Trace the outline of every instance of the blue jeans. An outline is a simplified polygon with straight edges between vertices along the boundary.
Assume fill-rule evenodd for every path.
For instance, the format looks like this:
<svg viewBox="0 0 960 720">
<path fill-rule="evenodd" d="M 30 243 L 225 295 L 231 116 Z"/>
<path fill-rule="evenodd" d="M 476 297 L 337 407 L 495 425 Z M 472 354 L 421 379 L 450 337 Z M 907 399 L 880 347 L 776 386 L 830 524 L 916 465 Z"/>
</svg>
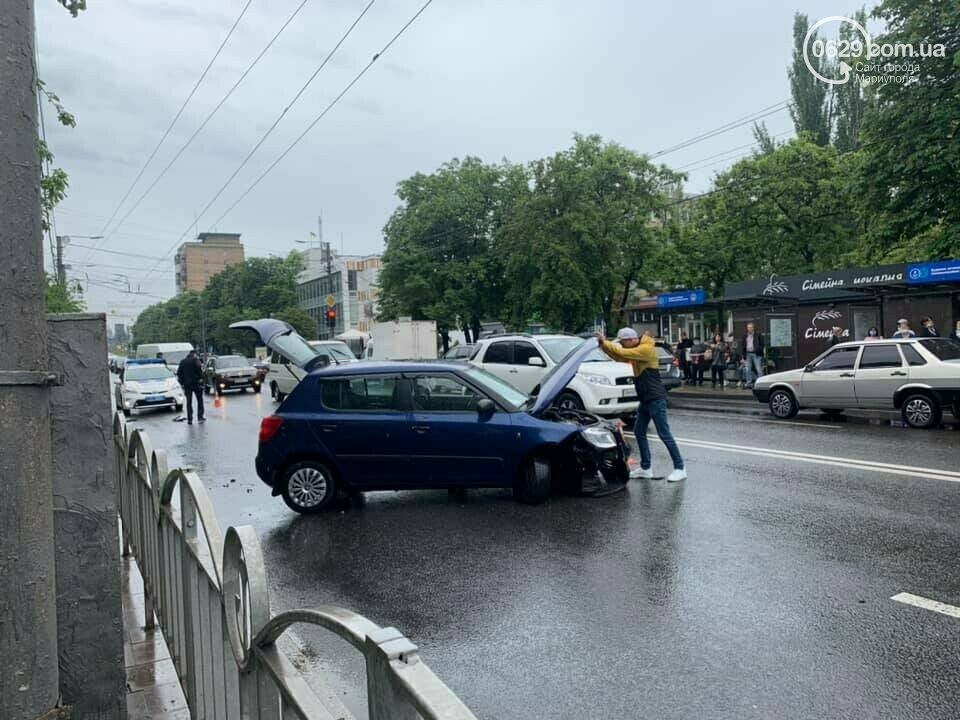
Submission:
<svg viewBox="0 0 960 720">
<path fill-rule="evenodd" d="M 650 469 L 652 462 L 651 453 L 646 431 L 652 419 L 659 437 L 666 447 L 672 459 L 675 469 L 683 469 L 684 465 L 679 449 L 668 424 L 667 415 L 667 400 L 655 400 L 648 402 L 641 402 L 638 407 L 634 431 L 641 455 L 641 468 Z"/>
<path fill-rule="evenodd" d="M 752 386 L 756 379 L 763 376 L 763 359 L 761 355 L 754 353 L 747 353 L 746 358 L 746 384 Z"/>
</svg>

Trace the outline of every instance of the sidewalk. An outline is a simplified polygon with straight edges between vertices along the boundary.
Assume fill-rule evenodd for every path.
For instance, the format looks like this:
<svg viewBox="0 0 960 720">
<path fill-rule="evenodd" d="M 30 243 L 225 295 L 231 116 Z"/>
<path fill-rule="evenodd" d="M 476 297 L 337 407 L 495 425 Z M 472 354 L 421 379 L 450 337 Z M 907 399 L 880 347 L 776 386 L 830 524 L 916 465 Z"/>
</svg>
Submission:
<svg viewBox="0 0 960 720">
<path fill-rule="evenodd" d="M 122 558 L 122 593 L 124 644 L 127 692 L 127 713 L 130 720 L 139 719 L 190 720 L 190 713 L 165 641 L 158 625 L 152 630 L 144 630 L 145 616 L 143 581 L 135 560 L 131 557 Z"/>
</svg>

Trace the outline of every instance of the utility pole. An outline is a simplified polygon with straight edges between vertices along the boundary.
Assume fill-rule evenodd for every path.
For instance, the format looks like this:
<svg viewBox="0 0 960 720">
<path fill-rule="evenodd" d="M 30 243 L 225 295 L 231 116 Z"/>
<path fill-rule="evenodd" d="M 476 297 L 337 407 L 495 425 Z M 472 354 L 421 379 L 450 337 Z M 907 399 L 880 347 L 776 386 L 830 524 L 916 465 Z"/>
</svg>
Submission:
<svg viewBox="0 0 960 720">
<path fill-rule="evenodd" d="M 37 121 L 38 110 L 33 0 L 9 0 L 0 16 L 0 98 L 0 229 L 0 337 L 4 338 L 4 350 L 0 355 L 0 437 L 4 438 L 0 459 L 0 638 L 0 716 L 6 720 L 33 720 L 48 713 L 58 702 L 59 690 L 56 591 L 51 479 L 51 436 L 48 349 L 45 307 Z"/>
<path fill-rule="evenodd" d="M 66 274 L 63 259 L 63 247 L 65 238 L 61 235 L 57 235 L 55 238 L 56 244 L 56 271 L 57 283 L 61 286 L 66 286 Z"/>
</svg>

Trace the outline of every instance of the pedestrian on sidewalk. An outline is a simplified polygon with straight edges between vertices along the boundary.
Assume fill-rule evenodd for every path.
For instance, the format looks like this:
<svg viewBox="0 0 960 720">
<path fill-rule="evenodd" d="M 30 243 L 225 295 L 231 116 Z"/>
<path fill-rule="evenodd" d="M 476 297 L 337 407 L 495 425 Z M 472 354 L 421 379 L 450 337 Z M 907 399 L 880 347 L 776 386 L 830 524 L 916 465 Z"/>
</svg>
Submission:
<svg viewBox="0 0 960 720">
<path fill-rule="evenodd" d="M 202 385 L 203 372 L 201 363 L 195 350 L 190 350 L 178 365 L 177 376 L 179 382 L 184 391 L 187 411 L 187 423 L 192 425 L 193 417 L 193 399 L 196 398 L 198 423 L 205 423 Z"/>
<path fill-rule="evenodd" d="M 890 336 L 893 338 L 910 338 L 915 337 L 915 332 L 910 328 L 910 324 L 907 318 L 900 318 L 897 323 L 898 326 L 896 331 Z"/>
<path fill-rule="evenodd" d="M 832 329 L 832 334 L 828 341 L 828 347 L 832 347 L 842 342 L 842 328 L 838 326 L 834 326 Z"/>
<path fill-rule="evenodd" d="M 630 472 L 630 479 L 653 479 L 651 452 L 646 432 L 652 420 L 658 435 L 670 454 L 675 469 L 666 478 L 668 482 L 678 482 L 687 478 L 682 457 L 669 427 L 667 416 L 667 394 L 662 382 L 659 367 L 659 358 L 654 341 L 647 331 L 641 340 L 635 330 L 626 326 L 617 332 L 617 343 L 606 340 L 602 332 L 597 333 L 598 344 L 605 354 L 617 361 L 630 363 L 633 370 L 635 386 L 638 398 L 638 406 L 634 431 L 641 456 L 641 466 Z"/>
<path fill-rule="evenodd" d="M 692 378 L 691 384 L 699 386 L 703 384 L 705 370 L 708 364 L 706 357 L 707 345 L 701 341 L 700 337 L 695 337 L 690 352 L 691 356 L 692 372 L 691 374 Z"/>
<path fill-rule="evenodd" d="M 723 338 L 722 333 L 718 331 L 714 335 L 709 347 L 711 376 L 712 387 L 716 388 L 718 384 L 723 388 L 725 384 L 724 377 L 724 373 L 728 360 L 728 354 L 727 345 Z"/>
<path fill-rule="evenodd" d="M 868 331 L 865 340 L 868 341 L 876 341 L 882 339 L 879 332 L 878 327 L 872 326 Z"/>
<path fill-rule="evenodd" d="M 747 325 L 745 334 L 741 340 L 741 356 L 744 360 L 746 365 L 745 388 L 752 388 L 756 378 L 762 377 L 764 373 L 765 341 L 763 333 L 756 333 L 754 323 L 750 322 Z"/>
<path fill-rule="evenodd" d="M 928 316 L 923 318 L 921 325 L 922 325 L 919 335 L 921 337 L 939 337 L 939 336 L 934 320 Z"/>
<path fill-rule="evenodd" d="M 690 349 L 693 344 L 685 331 L 681 331 L 679 337 L 680 339 L 676 347 L 684 381 L 689 384 L 692 379 L 692 371 L 690 363 Z"/>
</svg>

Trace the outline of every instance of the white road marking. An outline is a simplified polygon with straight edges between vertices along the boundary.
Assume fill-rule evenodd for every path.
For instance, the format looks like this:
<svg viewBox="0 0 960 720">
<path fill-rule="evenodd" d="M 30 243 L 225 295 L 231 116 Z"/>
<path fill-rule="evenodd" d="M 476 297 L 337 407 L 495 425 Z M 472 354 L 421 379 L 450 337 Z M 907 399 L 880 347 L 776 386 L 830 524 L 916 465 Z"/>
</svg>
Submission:
<svg viewBox="0 0 960 720">
<path fill-rule="evenodd" d="M 960 607 L 955 606 L 908 593 L 903 592 L 891 597 L 891 600 L 935 612 L 955 618 L 960 619 Z"/>
<path fill-rule="evenodd" d="M 808 463 L 863 470 L 886 474 L 891 474 L 960 483 L 960 473 L 939 469 L 896 465 L 852 458 L 845 459 L 827 456 L 748 446 L 744 446 L 677 437 L 676 439 L 679 444 L 710 450 L 781 459 Z M 633 433 L 623 432 L 626 437 L 635 437 Z M 653 440 L 659 439 L 651 433 L 648 437 Z"/>
</svg>

